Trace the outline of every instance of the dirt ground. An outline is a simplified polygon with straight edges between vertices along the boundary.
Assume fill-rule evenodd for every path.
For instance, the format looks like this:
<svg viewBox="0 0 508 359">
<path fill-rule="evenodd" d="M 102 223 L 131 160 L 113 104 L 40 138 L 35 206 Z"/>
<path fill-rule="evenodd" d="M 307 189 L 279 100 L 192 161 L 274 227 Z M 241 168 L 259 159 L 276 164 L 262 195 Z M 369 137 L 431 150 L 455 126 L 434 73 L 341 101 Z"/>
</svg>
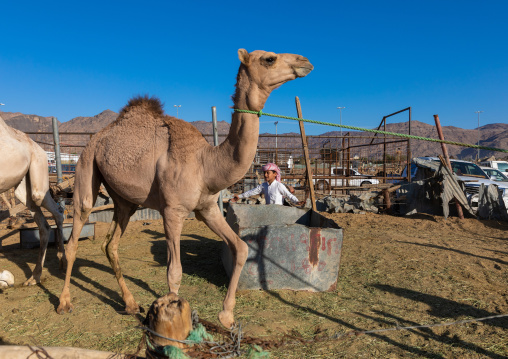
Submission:
<svg viewBox="0 0 508 359">
<path fill-rule="evenodd" d="M 309 341 L 270 349 L 272 358 L 503 358 L 508 357 L 508 317 L 441 326 L 386 331 L 333 338 L 335 334 L 413 326 L 451 323 L 463 320 L 508 314 L 508 223 L 440 217 L 420 214 L 405 218 L 370 213 L 328 215 L 345 230 L 336 291 L 318 293 L 284 290 L 262 291 L 241 291 L 237 293 L 236 319 L 242 323 L 245 334 L 265 340 L 283 340 L 284 334 Z M 55 311 L 65 275 L 59 271 L 54 245 L 49 248 L 41 284 L 33 287 L 22 286 L 36 262 L 38 249 L 19 249 L 19 233 L 0 226 L 0 240 L 4 245 L 0 255 L 0 270 L 8 269 L 16 278 L 16 287 L 0 290 L 0 344 L 66 346 L 134 353 L 142 335 L 134 317 L 122 314 L 123 304 L 114 275 L 100 248 L 108 224 L 98 223 L 96 227 L 96 239 L 81 239 L 71 282 L 71 295 L 75 309 L 72 314 L 58 315 Z M 181 244 L 184 275 L 180 295 L 187 299 L 202 318 L 215 323 L 227 287 L 227 277 L 220 261 L 221 242 L 203 223 L 189 218 L 185 222 Z M 126 281 L 138 303 L 146 310 L 155 299 L 167 293 L 166 276 L 166 250 L 162 221 L 131 222 L 119 246 L 121 264 Z"/>
</svg>

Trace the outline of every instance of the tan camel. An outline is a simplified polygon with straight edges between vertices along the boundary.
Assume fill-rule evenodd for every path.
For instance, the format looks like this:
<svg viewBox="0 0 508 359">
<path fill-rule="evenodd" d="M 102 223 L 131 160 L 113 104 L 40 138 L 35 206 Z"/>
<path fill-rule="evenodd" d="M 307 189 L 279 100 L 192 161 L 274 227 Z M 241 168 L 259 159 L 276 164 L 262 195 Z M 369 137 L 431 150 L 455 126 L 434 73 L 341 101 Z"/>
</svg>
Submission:
<svg viewBox="0 0 508 359">
<path fill-rule="evenodd" d="M 63 215 L 59 207 L 51 197 L 49 187 L 48 161 L 45 151 L 24 133 L 8 126 L 0 116 L 0 169 L 0 194 L 15 186 L 15 195 L 31 212 L 39 229 L 40 237 L 40 247 L 38 259 L 32 275 L 23 285 L 31 285 L 40 283 L 50 232 L 50 227 L 42 212 L 41 207 L 47 209 L 53 216 L 57 225 L 56 240 L 58 247 L 58 256 L 61 268 L 65 266 L 65 260 L 62 228 L 63 224 Z"/>
<path fill-rule="evenodd" d="M 239 277 L 247 256 L 248 247 L 227 224 L 217 204 L 219 192 L 240 180 L 251 165 L 256 152 L 259 130 L 259 120 L 258 115 L 234 112 L 229 134 L 223 143 L 216 147 L 210 146 L 198 130 L 187 122 L 165 115 L 159 100 L 154 98 L 140 97 L 131 100 L 121 111 L 117 120 L 94 136 L 84 150 L 77 165 L 75 183 L 73 232 L 66 249 L 68 265 L 65 282 L 57 311 L 61 313 L 73 310 L 69 288 L 72 268 L 76 255 L 79 234 L 95 202 L 101 182 L 105 185 L 114 202 L 114 217 L 103 247 L 117 278 L 128 313 L 137 313 L 139 309 L 122 276 L 117 250 L 120 237 L 125 230 L 130 217 L 138 205 L 159 210 L 163 217 L 168 251 L 167 264 L 167 280 L 170 291 L 177 294 L 181 283 L 182 269 L 180 258 L 180 237 L 184 219 L 193 211 L 230 247 L 235 256 L 235 265 L 219 317 L 220 322 L 229 329 L 234 323 L 235 294 Z M 233 97 L 235 109 L 261 111 L 272 90 L 287 82 L 306 75 L 314 68 L 305 57 L 292 54 L 276 54 L 272 52 L 256 51 L 249 53 L 241 48 L 238 53 L 241 62 L 237 78 L 236 91 Z"/>
</svg>

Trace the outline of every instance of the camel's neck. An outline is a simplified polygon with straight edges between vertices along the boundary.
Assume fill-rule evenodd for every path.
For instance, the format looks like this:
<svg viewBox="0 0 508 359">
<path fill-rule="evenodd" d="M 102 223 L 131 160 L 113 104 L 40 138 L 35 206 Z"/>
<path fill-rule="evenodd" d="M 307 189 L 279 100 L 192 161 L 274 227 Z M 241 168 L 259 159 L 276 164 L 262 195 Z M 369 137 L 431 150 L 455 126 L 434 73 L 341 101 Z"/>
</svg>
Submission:
<svg viewBox="0 0 508 359">
<path fill-rule="evenodd" d="M 206 176 L 209 189 L 214 192 L 231 186 L 242 178 L 252 164 L 256 153 L 259 134 L 259 120 L 258 116 L 254 114 L 234 112 L 232 115 L 232 121 L 229 134 L 224 142 L 220 145 L 211 149 L 209 158 L 205 160 L 207 168 L 210 172 L 204 176 Z M 262 109 L 269 95 L 267 91 L 259 88 L 251 82 L 242 64 L 238 75 L 236 92 L 233 99 L 235 109 L 258 111 Z"/>
</svg>

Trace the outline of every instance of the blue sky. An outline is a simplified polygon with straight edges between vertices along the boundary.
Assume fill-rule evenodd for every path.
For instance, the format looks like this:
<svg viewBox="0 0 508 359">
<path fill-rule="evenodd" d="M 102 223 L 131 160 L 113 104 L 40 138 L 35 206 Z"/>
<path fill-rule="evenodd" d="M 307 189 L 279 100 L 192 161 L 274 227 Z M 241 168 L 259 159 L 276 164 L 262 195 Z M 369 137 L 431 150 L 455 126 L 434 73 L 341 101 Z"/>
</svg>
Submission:
<svg viewBox="0 0 508 359">
<path fill-rule="evenodd" d="M 481 125 L 508 122 L 508 1 L 275 1 L 264 2 L 242 1 L 85 1 L 19 1 L 2 2 L 2 34 L 0 42 L 0 99 L 2 111 L 53 116 L 64 122 L 78 116 L 93 116 L 107 109 L 118 112 L 136 93 L 160 96 L 169 115 L 176 115 L 175 105 L 181 105 L 178 116 L 188 121 L 211 120 L 211 106 L 216 106 L 219 120 L 230 121 L 235 79 L 239 64 L 237 49 L 298 53 L 308 57 L 316 69 L 306 77 L 290 82 L 273 92 L 263 111 L 296 117 L 294 97 L 299 95 L 304 118 L 339 123 L 339 106 L 347 107 L 342 112 L 342 124 L 370 128 L 376 127 L 383 116 L 410 106 L 414 120 L 433 124 L 433 114 L 439 114 L 442 125 L 472 129 L 477 127 L 476 110 L 482 110 Z M 298 132 L 298 123 L 279 119 L 278 132 Z M 275 132 L 274 117 L 261 117 L 261 132 Z M 305 124 L 307 134 L 319 134 L 336 128 Z M 390 122 L 407 122 L 407 115 L 391 117 Z"/>
</svg>

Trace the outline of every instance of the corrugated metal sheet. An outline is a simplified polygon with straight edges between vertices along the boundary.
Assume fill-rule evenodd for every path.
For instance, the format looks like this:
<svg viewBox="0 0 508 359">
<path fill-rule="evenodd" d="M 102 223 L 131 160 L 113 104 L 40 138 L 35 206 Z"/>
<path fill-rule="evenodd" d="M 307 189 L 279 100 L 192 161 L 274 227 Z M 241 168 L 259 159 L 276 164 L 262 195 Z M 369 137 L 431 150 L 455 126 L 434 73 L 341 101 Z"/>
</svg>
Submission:
<svg viewBox="0 0 508 359">
<path fill-rule="evenodd" d="M 161 219 L 162 217 L 159 211 L 152 209 L 139 207 L 136 212 L 131 216 L 130 221 L 147 220 L 154 220 Z M 114 212 L 113 209 L 106 209 L 108 210 L 99 211 L 91 213 L 88 219 L 91 222 L 104 222 L 108 223 L 112 221 Z M 194 212 L 190 213 L 189 217 L 194 217 Z"/>
<path fill-rule="evenodd" d="M 39 230 L 36 226 L 35 228 L 20 228 L 20 247 L 29 249 L 36 248 L 40 246 L 40 241 Z M 79 238 L 94 237 L 95 235 L 95 224 L 91 223 L 86 223 L 83 227 Z M 64 243 L 66 243 L 70 237 L 73 228 L 72 224 L 65 223 L 62 230 L 64 239 Z M 54 224 L 51 228 L 49 239 L 47 243 L 55 243 L 55 235 L 56 227 Z"/>
</svg>

